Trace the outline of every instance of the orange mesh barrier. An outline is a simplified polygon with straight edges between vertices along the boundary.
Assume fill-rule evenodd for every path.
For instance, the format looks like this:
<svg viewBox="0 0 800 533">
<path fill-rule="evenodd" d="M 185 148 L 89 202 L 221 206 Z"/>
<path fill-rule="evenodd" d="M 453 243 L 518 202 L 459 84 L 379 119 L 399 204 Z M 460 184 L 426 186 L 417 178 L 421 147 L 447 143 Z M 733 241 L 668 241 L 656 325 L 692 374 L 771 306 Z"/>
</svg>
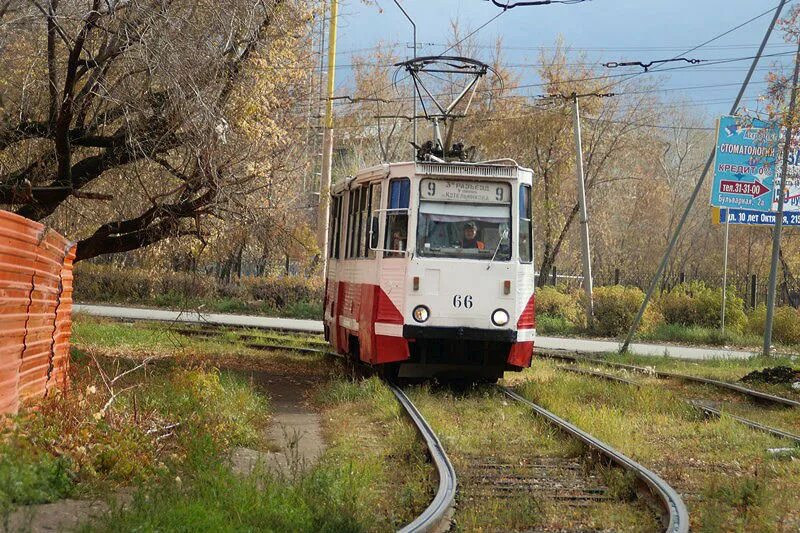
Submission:
<svg viewBox="0 0 800 533">
<path fill-rule="evenodd" d="M 76 248 L 62 236 L 42 224 L 0 209 L 0 413 L 17 413 L 21 399 L 45 396 L 52 387 L 65 384 L 69 360 L 69 342 L 71 331 L 72 291 L 72 267 Z"/>
</svg>

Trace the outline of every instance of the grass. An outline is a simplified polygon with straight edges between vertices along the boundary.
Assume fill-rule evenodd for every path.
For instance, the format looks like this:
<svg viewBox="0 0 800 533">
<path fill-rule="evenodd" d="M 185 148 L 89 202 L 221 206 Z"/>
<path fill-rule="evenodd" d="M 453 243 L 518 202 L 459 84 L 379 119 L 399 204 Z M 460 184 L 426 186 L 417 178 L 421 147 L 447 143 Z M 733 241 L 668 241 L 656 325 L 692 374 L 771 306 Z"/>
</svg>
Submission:
<svg viewBox="0 0 800 533">
<path fill-rule="evenodd" d="M 358 469 L 366 483 L 366 489 L 359 492 L 359 498 L 370 510 L 375 520 L 369 528 L 375 530 L 395 530 L 412 521 L 428 504 L 432 498 L 436 487 L 436 477 L 432 466 L 427 460 L 427 451 L 410 422 L 406 418 L 394 396 L 384 383 L 375 377 L 364 380 L 341 377 L 333 380 L 318 392 L 315 399 L 325 419 L 325 434 L 329 447 L 324 459 L 333 463 Z"/>
<path fill-rule="evenodd" d="M 272 445 L 264 440 L 269 408 L 267 399 L 235 373 L 217 370 L 210 362 L 298 376 L 323 363 L 322 356 L 248 349 L 239 332 L 227 332 L 210 339 L 175 333 L 167 324 L 127 324 L 76 316 L 74 341 L 81 348 L 73 353 L 73 391 L 42 405 L 36 417 L 24 412 L 0 442 L 0 509 L 6 518 L 14 507 L 72 497 L 100 497 L 108 500 L 110 509 L 80 529 L 84 531 L 380 531 L 399 528 L 412 520 L 432 498 L 435 475 L 424 448 L 390 391 L 377 379 L 361 381 L 339 378 L 321 384 L 315 401 L 322 412 L 326 437 L 330 445 L 316 466 L 308 470 L 290 468 L 288 473 L 278 473 L 261 464 L 249 475 L 233 474 L 229 460 L 231 448 L 243 445 L 267 452 Z M 134 387 L 119 396 L 108 409 L 101 408 L 108 398 L 93 362 L 96 357 L 108 375 L 120 374 L 145 357 L 159 357 L 146 373 L 138 371 L 118 380 L 118 388 Z M 318 338 L 247 331 L 266 343 L 286 342 L 304 346 Z M 133 500 L 121 506 L 113 497 L 119 487 L 133 487 Z M 106 355 L 134 354 L 134 359 L 113 359 Z"/>
<path fill-rule="evenodd" d="M 202 368 L 183 368 L 162 364 L 133 372 L 115 383 L 117 396 L 111 401 L 111 392 L 105 389 L 100 369 L 110 379 L 134 367 L 130 361 L 115 361 L 101 357 L 93 359 L 78 350 L 73 350 L 70 390 L 65 393 L 56 393 L 10 420 L 0 438 L 0 510 L 4 523 L 15 508 L 22 505 L 53 502 L 65 497 L 96 497 L 111 494 L 125 485 L 153 482 L 169 473 L 185 470 L 195 438 L 203 438 L 217 447 L 259 445 L 262 439 L 260 429 L 267 423 L 267 400 L 253 391 L 246 383 L 212 369 Z"/>
<path fill-rule="evenodd" d="M 681 493 L 685 494 L 691 517 L 693 531 L 769 531 L 796 530 L 800 524 L 800 461 L 771 454 L 768 448 L 791 447 L 790 443 L 749 429 L 724 416 L 719 419 L 706 419 L 685 403 L 682 397 L 671 390 L 658 387 L 632 388 L 628 386 L 558 371 L 551 362 L 540 361 L 514 381 L 521 393 L 658 472 Z"/>
<path fill-rule="evenodd" d="M 728 330 L 723 333 L 720 329 L 695 326 L 686 326 L 674 324 L 659 324 L 652 331 L 639 333 L 637 337 L 641 340 L 648 341 L 662 341 L 700 345 L 723 346 L 758 346 L 763 342 L 761 337 L 750 334 L 746 334 Z"/>
<path fill-rule="evenodd" d="M 356 380 L 337 378 L 319 389 L 315 401 L 322 410 L 329 447 L 314 469 L 285 478 L 265 468 L 258 468 L 245 478 L 234 475 L 224 463 L 218 449 L 197 439 L 186 462 L 192 466 L 181 475 L 180 484 L 169 474 L 140 490 L 130 507 L 111 511 L 98 522 L 85 527 L 83 531 L 283 531 L 334 532 L 382 531 L 399 528 L 409 522 L 425 507 L 432 496 L 433 471 L 427 461 L 425 451 L 413 429 L 403 417 L 391 392 L 378 379 Z"/>
<path fill-rule="evenodd" d="M 288 482 L 265 468 L 258 468 L 252 473 L 243 477 L 233 473 L 220 455 L 220 450 L 201 437 L 194 441 L 188 461 L 190 467 L 181 478 L 166 476 L 140 490 L 130 506 L 113 510 L 97 522 L 84 526 L 83 531 L 113 532 L 118 531 L 265 531 L 354 532 L 369 529 L 369 512 L 358 498 L 364 490 L 364 481 L 358 471 L 327 464 L 320 466 L 304 477 Z"/>
<path fill-rule="evenodd" d="M 797 356 L 779 356 L 767 358 L 761 357 L 739 358 L 716 358 L 701 360 L 692 360 L 664 357 L 637 356 L 629 354 L 610 353 L 605 356 L 609 361 L 627 363 L 642 366 L 650 366 L 659 370 L 670 371 L 733 382 L 737 382 L 744 376 L 753 371 L 778 366 L 787 366 L 795 368 L 799 366 Z M 747 387 L 800 400 L 800 391 L 794 390 L 790 384 L 741 383 Z"/>
<path fill-rule="evenodd" d="M 145 357 L 176 357 L 183 362 L 202 360 L 221 366 L 256 368 L 265 357 L 265 351 L 248 346 L 248 344 L 277 344 L 302 347 L 308 346 L 321 348 L 323 344 L 319 336 L 286 334 L 253 330 L 223 330 L 210 337 L 193 335 L 182 331 L 202 330 L 194 326 L 162 322 L 143 322 L 125 323 L 103 318 L 77 314 L 73 319 L 73 343 L 89 351 L 98 351 L 107 355 Z M 268 355 L 273 360 L 300 361 L 309 358 L 298 353 L 279 352 Z"/>
<path fill-rule="evenodd" d="M 410 391 L 410 396 L 439 436 L 459 475 L 460 489 L 455 519 L 458 531 L 485 531 L 534 528 L 549 530 L 599 529 L 610 528 L 617 531 L 651 531 L 657 528 L 653 516 L 647 508 L 637 503 L 619 500 L 593 502 L 586 506 L 568 506 L 545 495 L 520 490 L 503 497 L 482 495 L 486 488 L 477 465 L 487 462 L 508 465 L 509 475 L 524 473 L 525 466 L 537 464 L 545 458 L 571 459 L 582 455 L 584 450 L 578 442 L 564 437 L 521 405 L 505 398 L 495 388 L 483 388 L 463 393 L 419 387 Z M 611 481 L 615 471 L 590 466 L 590 471 L 604 479 Z M 617 479 L 617 487 L 624 485 Z"/>
</svg>

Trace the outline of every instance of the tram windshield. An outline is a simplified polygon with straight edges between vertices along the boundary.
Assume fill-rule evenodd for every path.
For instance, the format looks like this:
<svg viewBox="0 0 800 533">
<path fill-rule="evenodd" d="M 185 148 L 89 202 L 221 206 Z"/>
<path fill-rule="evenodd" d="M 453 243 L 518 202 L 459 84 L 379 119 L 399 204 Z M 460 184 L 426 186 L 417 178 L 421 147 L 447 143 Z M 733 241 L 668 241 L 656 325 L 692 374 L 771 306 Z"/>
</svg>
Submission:
<svg viewBox="0 0 800 533">
<path fill-rule="evenodd" d="M 511 256 L 510 230 L 511 224 L 511 189 L 509 184 L 503 183 L 469 182 L 426 179 L 421 181 L 421 189 L 417 235 L 417 255 L 424 257 L 447 257 L 507 261 Z"/>
</svg>

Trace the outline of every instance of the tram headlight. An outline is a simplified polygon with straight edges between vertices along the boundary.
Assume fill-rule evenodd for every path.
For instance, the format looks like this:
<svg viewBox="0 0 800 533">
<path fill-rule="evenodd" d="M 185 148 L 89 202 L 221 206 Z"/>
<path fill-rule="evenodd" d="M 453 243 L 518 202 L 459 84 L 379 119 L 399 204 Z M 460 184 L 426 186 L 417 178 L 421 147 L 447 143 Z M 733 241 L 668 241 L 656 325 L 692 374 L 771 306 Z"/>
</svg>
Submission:
<svg viewBox="0 0 800 533">
<path fill-rule="evenodd" d="M 412 314 L 414 320 L 420 323 L 424 323 L 429 319 L 430 313 L 429 309 L 425 305 L 420 305 L 415 307 Z"/>
<path fill-rule="evenodd" d="M 504 326 L 508 323 L 510 318 L 508 312 L 502 309 L 497 309 L 492 313 L 491 317 L 492 323 L 496 326 Z"/>
</svg>

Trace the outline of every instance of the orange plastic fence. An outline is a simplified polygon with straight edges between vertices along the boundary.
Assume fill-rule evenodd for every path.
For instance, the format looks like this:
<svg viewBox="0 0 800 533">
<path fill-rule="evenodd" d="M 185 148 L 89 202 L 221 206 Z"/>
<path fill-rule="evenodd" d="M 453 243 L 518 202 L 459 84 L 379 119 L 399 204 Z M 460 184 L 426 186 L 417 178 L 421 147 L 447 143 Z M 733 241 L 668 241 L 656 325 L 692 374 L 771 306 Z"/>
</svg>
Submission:
<svg viewBox="0 0 800 533">
<path fill-rule="evenodd" d="M 17 413 L 21 400 L 45 396 L 52 388 L 66 383 L 69 360 L 69 343 L 71 331 L 72 291 L 72 267 L 76 248 L 62 236 L 42 224 L 0 209 L 0 413 Z"/>
</svg>

